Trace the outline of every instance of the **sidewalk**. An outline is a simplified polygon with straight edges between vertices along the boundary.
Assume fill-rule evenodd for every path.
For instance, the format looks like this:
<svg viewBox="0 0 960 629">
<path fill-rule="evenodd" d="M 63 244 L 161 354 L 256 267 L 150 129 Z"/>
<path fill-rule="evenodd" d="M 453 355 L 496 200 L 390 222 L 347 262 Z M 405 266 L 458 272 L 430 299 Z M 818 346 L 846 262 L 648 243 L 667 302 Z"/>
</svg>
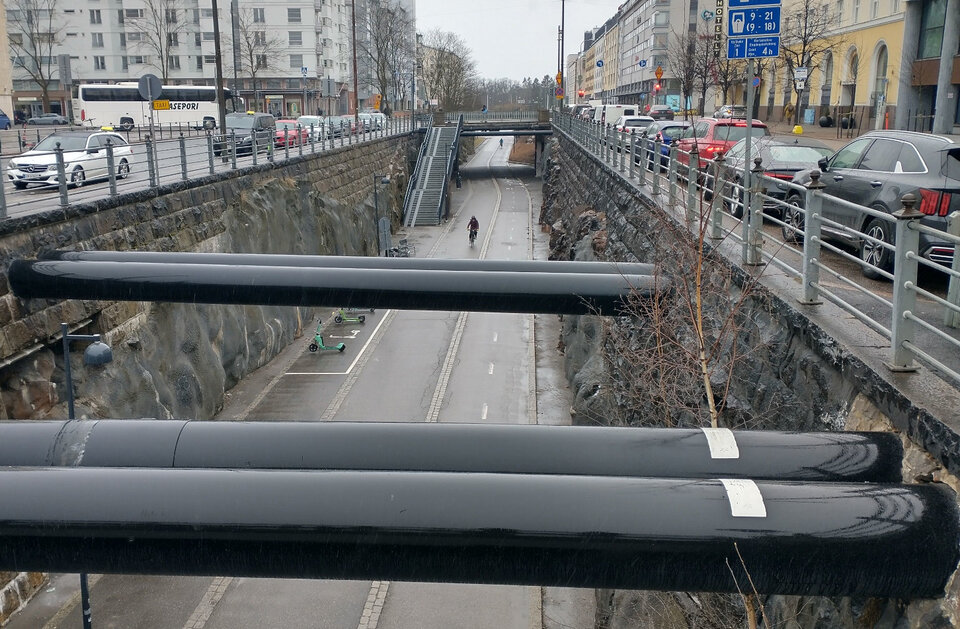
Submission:
<svg viewBox="0 0 960 629">
<path fill-rule="evenodd" d="M 801 125 L 803 131 L 802 136 L 817 139 L 822 141 L 834 149 L 838 149 L 853 139 L 872 129 L 841 129 L 837 127 L 821 127 L 817 124 Z M 766 122 L 773 135 L 793 135 L 794 125 L 786 122 Z"/>
</svg>

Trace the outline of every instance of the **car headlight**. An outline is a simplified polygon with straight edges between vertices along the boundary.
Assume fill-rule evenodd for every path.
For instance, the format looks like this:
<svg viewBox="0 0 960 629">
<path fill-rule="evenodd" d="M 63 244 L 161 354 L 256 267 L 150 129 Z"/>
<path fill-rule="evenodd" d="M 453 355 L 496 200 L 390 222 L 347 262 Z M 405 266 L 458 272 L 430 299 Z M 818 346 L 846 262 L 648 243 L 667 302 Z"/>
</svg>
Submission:
<svg viewBox="0 0 960 629">
<path fill-rule="evenodd" d="M 11 159 L 8 163 L 8 169 L 19 169 L 19 165 L 16 161 L 12 160 Z"/>
</svg>

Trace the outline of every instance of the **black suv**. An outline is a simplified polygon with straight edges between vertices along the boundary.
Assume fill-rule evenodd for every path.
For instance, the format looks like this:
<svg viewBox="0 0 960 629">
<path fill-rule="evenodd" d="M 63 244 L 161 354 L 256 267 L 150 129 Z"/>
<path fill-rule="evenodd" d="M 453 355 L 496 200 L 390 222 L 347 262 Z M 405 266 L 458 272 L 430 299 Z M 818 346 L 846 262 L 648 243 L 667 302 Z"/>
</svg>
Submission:
<svg viewBox="0 0 960 629">
<path fill-rule="evenodd" d="M 901 209 L 901 197 L 909 192 L 916 196 L 918 210 L 927 216 L 920 221 L 936 230 L 946 231 L 946 218 L 951 212 L 960 211 L 960 136 L 924 134 L 906 131 L 887 130 L 870 132 L 848 143 L 829 159 L 823 158 L 819 162 L 824 190 L 823 218 L 890 244 L 894 243 L 895 221 L 875 218 L 838 202 L 834 198 L 890 213 Z M 858 247 L 861 259 L 883 270 L 892 271 L 893 255 L 891 251 L 856 234 L 828 225 L 823 225 L 824 237 Z M 954 253 L 953 243 L 920 232 L 920 254 L 931 261 L 950 266 Z M 803 211 L 788 209 L 785 213 L 785 223 L 803 229 Z M 810 182 L 810 169 L 796 173 L 793 183 L 806 184 Z M 793 191 L 786 200 L 800 209 L 803 205 L 803 197 Z M 787 240 L 797 240 L 796 233 L 788 227 L 782 227 L 783 235 Z M 869 267 L 863 267 L 863 274 L 877 280 L 882 276 Z"/>
<path fill-rule="evenodd" d="M 247 155 L 252 153 L 254 137 L 256 140 L 257 152 L 264 152 L 271 149 L 275 140 L 276 132 L 276 123 L 272 114 L 253 112 L 231 113 L 227 115 L 225 120 L 226 128 L 224 134 L 217 136 L 214 145 L 214 152 L 218 157 L 230 153 L 230 145 L 234 137 L 236 142 L 238 155 Z"/>
</svg>

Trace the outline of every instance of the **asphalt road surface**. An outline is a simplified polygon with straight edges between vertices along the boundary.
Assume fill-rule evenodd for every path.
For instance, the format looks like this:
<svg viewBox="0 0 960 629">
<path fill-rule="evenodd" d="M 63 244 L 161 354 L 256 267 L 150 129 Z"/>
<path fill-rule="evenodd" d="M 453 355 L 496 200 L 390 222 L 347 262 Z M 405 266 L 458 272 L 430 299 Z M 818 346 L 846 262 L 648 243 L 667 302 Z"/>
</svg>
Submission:
<svg viewBox="0 0 960 629">
<path fill-rule="evenodd" d="M 219 420 L 248 420 L 536 423 L 569 423 L 570 400 L 556 347 L 558 323 L 556 316 L 388 310 L 364 313 L 366 322 L 334 325 L 331 312 L 323 312 L 325 343 L 346 342 L 346 351 L 311 353 L 306 349 L 318 322 L 305 323 L 303 338 L 229 392 Z M 422 583 L 103 575 L 91 575 L 92 620 L 95 628 L 154 629 L 321 628 L 354 629 L 473 628 L 528 629 L 593 626 L 593 590 L 528 587 Z M 446 258 L 546 259 L 546 236 L 539 231 L 534 218 L 540 204 L 539 180 L 477 179 L 454 191 L 450 221 L 437 227 L 417 228 L 406 234 L 420 256 Z M 48 588 L 7 625 L 8 629 L 48 629 L 81 627 L 77 575 L 54 575 Z M 483 144 L 471 163 L 476 166 L 506 166 L 511 140 L 507 137 L 501 150 L 496 138 Z M 474 213 L 481 224 L 480 237 L 470 246 L 465 225 Z"/>
</svg>

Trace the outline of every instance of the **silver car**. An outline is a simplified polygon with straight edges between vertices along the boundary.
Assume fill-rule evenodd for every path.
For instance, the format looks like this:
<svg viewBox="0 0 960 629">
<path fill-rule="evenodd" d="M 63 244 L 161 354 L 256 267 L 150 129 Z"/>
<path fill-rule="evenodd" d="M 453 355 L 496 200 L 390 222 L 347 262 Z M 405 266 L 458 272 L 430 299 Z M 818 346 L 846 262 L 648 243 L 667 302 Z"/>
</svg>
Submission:
<svg viewBox="0 0 960 629">
<path fill-rule="evenodd" d="M 57 146 L 63 150 L 63 158 L 67 183 L 79 188 L 88 180 L 107 178 L 109 174 L 107 166 L 107 140 L 112 144 L 117 179 L 123 179 L 129 176 L 132 157 L 132 148 L 120 134 L 109 132 L 78 132 L 58 132 L 49 135 L 28 151 L 9 160 L 6 172 L 7 178 L 17 189 L 23 189 L 30 185 L 55 186 L 59 184 L 56 153 Z"/>
</svg>

